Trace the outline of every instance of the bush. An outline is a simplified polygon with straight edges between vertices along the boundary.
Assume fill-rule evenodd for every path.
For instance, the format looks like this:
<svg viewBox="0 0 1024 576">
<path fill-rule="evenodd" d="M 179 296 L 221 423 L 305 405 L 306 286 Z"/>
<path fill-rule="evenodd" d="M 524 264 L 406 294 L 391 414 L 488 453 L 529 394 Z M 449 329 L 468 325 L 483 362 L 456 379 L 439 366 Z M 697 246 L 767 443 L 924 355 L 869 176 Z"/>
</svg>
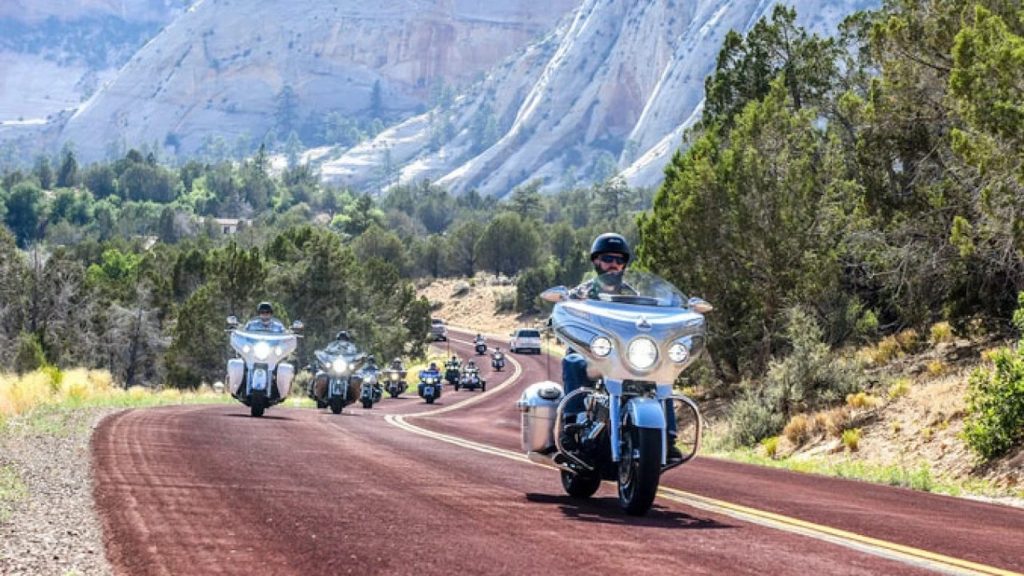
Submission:
<svg viewBox="0 0 1024 576">
<path fill-rule="evenodd" d="M 495 293 L 495 312 L 499 313 L 512 312 L 515 310 L 516 296 L 515 292 L 503 291 Z"/>
<path fill-rule="evenodd" d="M 783 434 L 793 445 L 800 445 L 809 438 L 811 430 L 811 422 L 805 414 L 797 414 L 790 419 L 783 430 Z"/>
<path fill-rule="evenodd" d="M 778 453 L 779 436 L 773 436 L 762 440 L 761 444 L 765 451 L 766 455 L 770 458 L 775 459 Z"/>
<path fill-rule="evenodd" d="M 23 333 L 18 337 L 17 346 L 17 350 L 14 361 L 14 369 L 20 375 L 36 370 L 43 366 L 46 362 L 42 347 L 37 336 L 30 333 Z"/>
<path fill-rule="evenodd" d="M 967 416 L 964 427 L 963 436 L 968 445 L 984 459 L 989 460 L 1002 455 L 1024 440 L 1024 354 L 1019 343 L 1016 349 L 1003 348 L 992 354 L 993 367 L 976 369 L 969 378 L 967 401 Z"/>
<path fill-rule="evenodd" d="M 907 378 L 898 378 L 890 384 L 887 393 L 890 400 L 893 400 L 899 398 L 908 394 L 910 389 L 910 380 Z"/>
<path fill-rule="evenodd" d="M 936 359 L 929 362 L 926 366 L 926 371 L 929 376 L 936 377 L 944 374 L 947 370 L 948 367 L 942 360 Z"/>
<path fill-rule="evenodd" d="M 948 322 L 939 322 L 931 326 L 930 331 L 929 339 L 932 344 L 936 344 L 953 341 L 953 334 L 951 326 Z"/>
<path fill-rule="evenodd" d="M 895 338 L 902 351 L 907 353 L 912 352 L 916 349 L 920 342 L 920 338 L 917 332 L 912 329 L 906 329 L 897 334 Z"/>
<path fill-rule="evenodd" d="M 848 449 L 853 452 L 857 451 L 859 448 L 859 443 L 861 432 L 860 428 L 846 429 L 842 433 L 841 440 L 843 445 Z"/>
<path fill-rule="evenodd" d="M 782 414 L 777 413 L 755 392 L 748 390 L 742 397 L 731 406 L 729 413 L 729 430 L 726 440 L 734 446 L 750 446 L 765 438 L 776 435 L 782 427 L 784 421 Z"/>
<path fill-rule="evenodd" d="M 881 404 L 881 402 L 878 398 L 862 392 L 847 395 L 846 400 L 847 405 L 852 408 L 859 409 L 874 408 Z"/>
</svg>

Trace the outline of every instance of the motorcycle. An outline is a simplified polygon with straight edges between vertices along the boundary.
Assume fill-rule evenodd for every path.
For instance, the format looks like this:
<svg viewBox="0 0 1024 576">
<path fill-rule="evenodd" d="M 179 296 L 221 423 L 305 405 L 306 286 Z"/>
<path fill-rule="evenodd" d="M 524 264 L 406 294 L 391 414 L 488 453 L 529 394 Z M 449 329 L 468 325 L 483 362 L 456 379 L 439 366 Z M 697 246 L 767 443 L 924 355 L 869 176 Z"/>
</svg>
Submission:
<svg viewBox="0 0 1024 576">
<path fill-rule="evenodd" d="M 445 379 L 450 385 L 455 386 L 458 382 L 461 376 L 461 369 L 459 364 L 452 362 L 447 362 L 445 365 Z"/>
<path fill-rule="evenodd" d="M 396 398 L 406 391 L 408 387 L 406 381 L 407 372 L 404 370 L 392 369 L 390 368 L 383 371 L 386 389 L 391 398 Z"/>
<path fill-rule="evenodd" d="M 460 378 L 453 387 L 457 391 L 461 389 L 474 390 L 478 388 L 482 391 L 486 391 L 486 381 L 480 378 L 479 369 L 475 367 L 468 367 L 463 372 Z"/>
<path fill-rule="evenodd" d="M 699 409 L 692 399 L 673 392 L 672 384 L 705 348 L 705 316 L 713 307 L 701 298 L 687 298 L 671 284 L 651 274 L 631 271 L 620 277 L 626 294 L 598 293 L 585 300 L 563 287 L 548 289 L 541 297 L 555 304 L 551 319 L 555 334 L 587 360 L 588 375 L 600 375 L 593 386 L 585 386 L 564 395 L 561 385 L 550 381 L 531 384 L 516 403 L 522 414 L 522 447 L 531 460 L 559 468 L 564 491 L 572 497 L 589 498 L 604 479 L 617 481 L 619 505 L 630 515 L 644 515 L 651 507 L 663 472 L 691 460 L 696 455 L 702 431 Z M 682 458 L 668 459 L 666 403 L 670 399 L 679 407 L 678 429 Z M 583 410 L 569 423 L 565 415 L 568 403 L 582 399 Z M 564 446 L 563 431 L 574 442 Z M 607 278 L 607 284 L 614 285 L 615 278 Z"/>
<path fill-rule="evenodd" d="M 477 355 L 484 355 L 487 350 L 487 346 L 485 341 L 481 339 L 477 339 L 475 342 L 475 351 Z"/>
<path fill-rule="evenodd" d="M 491 365 L 492 369 L 498 372 L 502 371 L 505 365 L 505 360 L 504 355 L 501 351 L 497 351 L 492 354 Z"/>
<path fill-rule="evenodd" d="M 302 322 L 293 323 L 291 333 L 279 333 L 248 331 L 238 327 L 238 319 L 231 315 L 227 320 L 231 348 L 239 355 L 227 361 L 227 385 L 232 396 L 250 408 L 251 417 L 261 417 L 267 408 L 281 402 L 288 397 L 295 374 L 294 364 L 283 362 L 297 347 L 299 335 L 295 333 L 303 329 Z"/>
<path fill-rule="evenodd" d="M 344 407 L 356 401 L 361 392 L 361 382 L 356 376 L 366 358 L 354 345 L 330 345 L 326 348 L 315 352 L 318 368 L 310 385 L 309 396 L 315 400 L 318 408 L 329 408 L 333 414 L 340 414 Z"/>
<path fill-rule="evenodd" d="M 439 399 L 441 395 L 441 381 L 439 372 L 435 370 L 425 370 L 420 372 L 420 382 L 418 386 L 418 393 L 420 397 L 424 398 L 427 404 L 433 404 L 435 400 Z"/>
<path fill-rule="evenodd" d="M 374 403 L 380 402 L 383 397 L 383 388 L 378 381 L 378 375 L 379 371 L 376 365 L 370 365 L 361 370 L 352 377 L 353 382 L 359 386 L 359 399 L 364 409 L 370 409 Z"/>
</svg>

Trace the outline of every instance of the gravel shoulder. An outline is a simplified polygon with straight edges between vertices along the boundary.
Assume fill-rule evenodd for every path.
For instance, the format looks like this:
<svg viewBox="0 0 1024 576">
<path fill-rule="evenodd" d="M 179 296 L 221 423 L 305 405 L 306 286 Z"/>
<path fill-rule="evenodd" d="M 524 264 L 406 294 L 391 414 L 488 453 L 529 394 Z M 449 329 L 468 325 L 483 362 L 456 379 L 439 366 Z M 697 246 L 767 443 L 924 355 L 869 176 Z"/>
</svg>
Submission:
<svg viewBox="0 0 1024 576">
<path fill-rule="evenodd" d="M 6 504 L 9 513 L 0 523 L 0 575 L 107 575 L 112 573 L 104 553 L 101 525 L 94 509 L 90 451 L 90 440 L 93 431 L 102 419 L 121 409 L 103 408 L 63 411 L 57 414 L 10 421 L 0 437 L 0 466 L 13 470 L 25 489 L 25 496 Z"/>
</svg>

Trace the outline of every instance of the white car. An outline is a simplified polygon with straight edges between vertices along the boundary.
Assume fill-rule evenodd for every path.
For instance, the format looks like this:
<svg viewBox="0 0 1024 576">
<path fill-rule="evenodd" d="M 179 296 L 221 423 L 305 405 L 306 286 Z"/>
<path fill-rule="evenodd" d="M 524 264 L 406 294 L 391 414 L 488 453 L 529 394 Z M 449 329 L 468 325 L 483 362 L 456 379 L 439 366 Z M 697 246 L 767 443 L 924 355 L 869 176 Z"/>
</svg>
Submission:
<svg viewBox="0 0 1024 576">
<path fill-rule="evenodd" d="M 541 351 L 541 336 L 539 331 L 535 329 L 518 329 L 512 333 L 509 348 L 511 352 L 516 353 L 523 351 L 532 351 L 538 355 Z"/>
</svg>

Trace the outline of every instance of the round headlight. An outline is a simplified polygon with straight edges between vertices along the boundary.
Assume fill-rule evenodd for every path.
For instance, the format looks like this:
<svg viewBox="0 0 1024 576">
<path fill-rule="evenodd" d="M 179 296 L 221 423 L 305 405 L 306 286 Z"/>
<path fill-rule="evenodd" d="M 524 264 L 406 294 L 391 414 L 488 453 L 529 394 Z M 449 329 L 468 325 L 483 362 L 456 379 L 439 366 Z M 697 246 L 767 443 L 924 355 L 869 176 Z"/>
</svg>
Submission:
<svg viewBox="0 0 1024 576">
<path fill-rule="evenodd" d="M 634 340 L 629 344 L 627 351 L 627 357 L 629 361 L 635 368 L 643 370 L 651 368 L 657 360 L 658 356 L 658 348 L 654 341 L 648 338 L 642 337 Z"/>
<path fill-rule="evenodd" d="M 249 354 L 252 350 L 251 346 L 250 346 L 247 344 L 243 346 L 242 350 L 244 354 Z"/>
<path fill-rule="evenodd" d="M 607 337 L 599 336 L 592 341 L 590 345 L 591 350 L 597 357 L 605 357 L 610 354 L 612 347 L 612 343 Z"/>
<path fill-rule="evenodd" d="M 669 349 L 668 354 L 673 363 L 681 363 L 686 361 L 690 357 L 689 351 L 686 346 L 680 343 L 674 343 Z"/>
<path fill-rule="evenodd" d="M 270 345 L 267 342 L 261 341 L 255 344 L 253 348 L 254 356 L 259 360 L 265 360 L 269 358 L 271 351 Z"/>
<path fill-rule="evenodd" d="M 332 368 L 335 372 L 340 373 L 345 372 L 348 367 L 346 362 L 342 359 L 336 359 L 332 364 Z"/>
</svg>

